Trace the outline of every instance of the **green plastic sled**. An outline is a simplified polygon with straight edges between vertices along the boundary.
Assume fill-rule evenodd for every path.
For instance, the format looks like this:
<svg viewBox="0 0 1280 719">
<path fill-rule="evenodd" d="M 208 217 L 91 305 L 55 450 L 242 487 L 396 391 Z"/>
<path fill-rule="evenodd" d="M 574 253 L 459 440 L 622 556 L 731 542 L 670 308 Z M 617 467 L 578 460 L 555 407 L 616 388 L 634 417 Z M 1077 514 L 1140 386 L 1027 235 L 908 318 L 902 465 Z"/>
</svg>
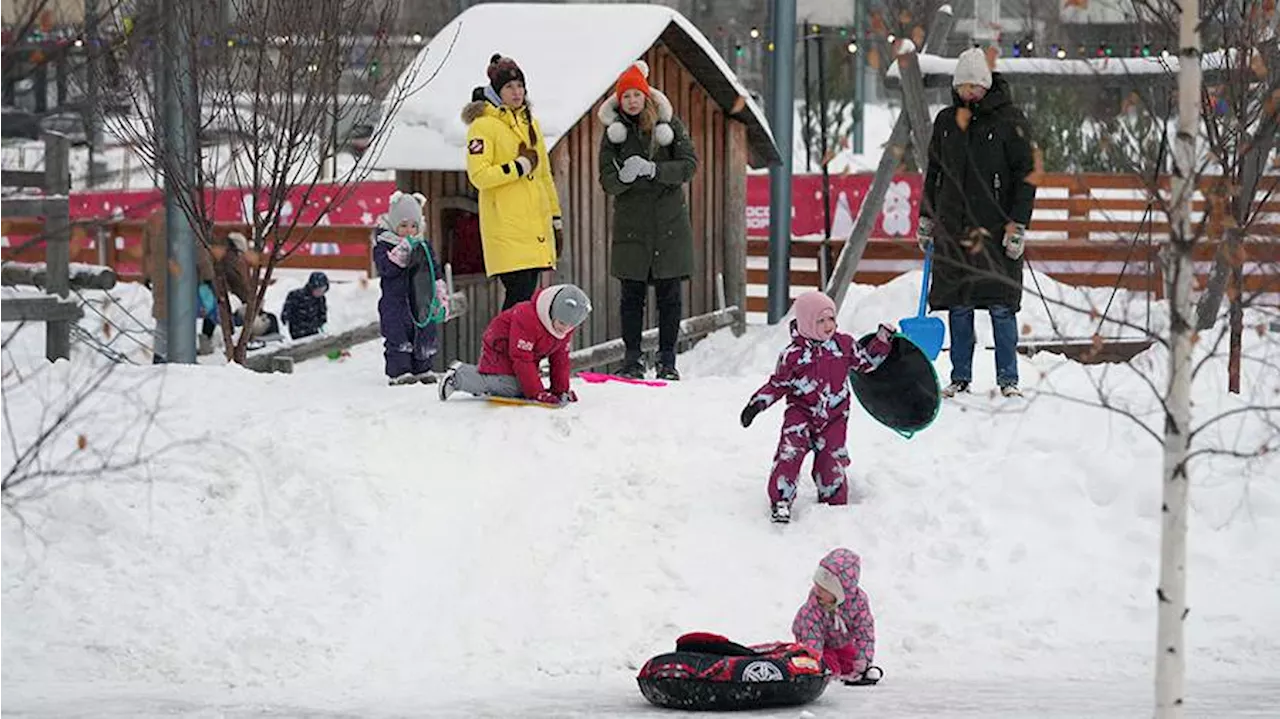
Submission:
<svg viewBox="0 0 1280 719">
<path fill-rule="evenodd" d="M 849 372 L 853 394 L 872 418 L 908 439 L 931 425 L 938 415 L 941 405 L 940 385 L 933 363 L 924 351 L 903 334 L 894 334 L 892 351 L 879 367 L 871 373 Z M 859 341 L 864 348 L 875 335 L 871 333 L 862 337 Z"/>
</svg>

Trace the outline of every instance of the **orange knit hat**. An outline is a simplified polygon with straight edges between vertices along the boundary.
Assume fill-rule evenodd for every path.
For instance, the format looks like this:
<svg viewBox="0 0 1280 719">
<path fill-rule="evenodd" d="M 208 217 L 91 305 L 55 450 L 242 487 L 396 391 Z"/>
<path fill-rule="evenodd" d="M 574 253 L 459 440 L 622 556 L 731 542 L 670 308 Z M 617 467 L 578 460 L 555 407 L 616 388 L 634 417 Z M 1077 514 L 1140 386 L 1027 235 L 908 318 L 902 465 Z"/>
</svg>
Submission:
<svg viewBox="0 0 1280 719">
<path fill-rule="evenodd" d="M 620 75 L 616 84 L 615 95 L 619 102 L 623 93 L 628 90 L 633 89 L 641 91 L 647 98 L 650 94 L 650 87 L 647 81 L 649 73 L 649 68 L 646 62 L 642 60 L 637 60 Z"/>
</svg>

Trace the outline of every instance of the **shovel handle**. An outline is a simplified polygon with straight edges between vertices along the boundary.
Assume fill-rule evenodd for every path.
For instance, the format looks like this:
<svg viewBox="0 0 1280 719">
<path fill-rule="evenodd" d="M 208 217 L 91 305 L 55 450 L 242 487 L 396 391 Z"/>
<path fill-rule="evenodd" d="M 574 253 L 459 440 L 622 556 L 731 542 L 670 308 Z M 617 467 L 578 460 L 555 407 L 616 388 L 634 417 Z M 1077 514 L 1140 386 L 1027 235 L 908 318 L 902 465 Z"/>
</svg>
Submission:
<svg viewBox="0 0 1280 719">
<path fill-rule="evenodd" d="M 933 254 L 933 248 L 931 244 L 926 250 L 925 260 L 923 266 L 923 275 L 922 284 L 917 317 L 924 317 L 926 314 L 930 276 Z"/>
</svg>

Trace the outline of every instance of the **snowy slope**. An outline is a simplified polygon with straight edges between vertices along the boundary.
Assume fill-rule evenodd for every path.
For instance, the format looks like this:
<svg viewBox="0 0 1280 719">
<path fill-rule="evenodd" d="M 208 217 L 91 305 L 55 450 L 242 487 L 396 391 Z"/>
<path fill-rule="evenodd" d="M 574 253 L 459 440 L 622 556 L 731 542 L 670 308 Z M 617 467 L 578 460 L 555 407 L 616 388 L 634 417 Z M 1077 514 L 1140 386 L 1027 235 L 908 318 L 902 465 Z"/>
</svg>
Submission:
<svg viewBox="0 0 1280 719">
<path fill-rule="evenodd" d="M 84 433 L 90 448 L 139 434 L 134 419 L 160 404 L 149 447 L 190 440 L 142 471 L 69 485 L 3 516 L 3 684 L 6 712 L 19 716 L 159 716 L 235 706 L 241 716 L 345 710 L 357 716 L 603 716 L 650 714 L 632 680 L 640 664 L 690 629 L 710 629 L 750 642 L 784 638 L 817 559 L 834 545 L 861 551 L 887 679 L 873 691 L 832 687 L 806 716 L 1030 716 L 1135 716 L 1149 704 L 1158 529 L 1160 449 L 1125 419 L 1047 395 L 1009 403 L 980 394 L 950 406 L 928 432 L 907 442 L 855 412 L 850 434 L 856 505 L 817 508 L 811 485 L 803 484 L 797 522 L 783 529 L 767 523 L 765 482 L 781 412 L 775 407 L 747 431 L 736 425 L 739 407 L 767 374 L 781 345 L 782 328 L 755 327 L 744 338 L 715 335 L 681 360 L 688 381 L 663 389 L 577 384 L 583 402 L 560 412 L 491 406 L 462 396 L 441 405 L 430 387 L 385 388 L 377 343 L 360 346 L 348 362 L 303 362 L 294 376 L 252 374 L 233 367 L 121 367 Z M 1190 565 L 1192 716 L 1238 716 L 1277 704 L 1280 663 L 1280 464 L 1273 458 L 1248 467 L 1202 463 L 1196 467 Z M 4 470 L 44 404 L 85 366 L 60 364 L 3 398 L 19 429 L 5 441 Z M 915 278 L 877 288 L 855 287 L 841 319 L 846 329 L 865 330 L 913 305 Z M 1280 391 L 1280 378 L 1246 362 L 1244 400 L 1225 395 L 1225 367 L 1214 361 L 1195 391 L 1200 413 Z M 1090 376 L 1080 367 L 1043 354 L 1021 364 L 1026 387 L 1088 397 Z M 1141 413 L 1149 395 L 1122 371 L 1102 378 Z M 1276 361 L 1275 336 L 1249 333 L 1250 355 Z M 992 385 L 991 356 L 980 352 L 976 366 L 979 389 Z M 1253 423 L 1230 427 L 1231 441 L 1256 439 L 1261 429 Z M 71 434 L 55 449 L 77 459 Z"/>
</svg>

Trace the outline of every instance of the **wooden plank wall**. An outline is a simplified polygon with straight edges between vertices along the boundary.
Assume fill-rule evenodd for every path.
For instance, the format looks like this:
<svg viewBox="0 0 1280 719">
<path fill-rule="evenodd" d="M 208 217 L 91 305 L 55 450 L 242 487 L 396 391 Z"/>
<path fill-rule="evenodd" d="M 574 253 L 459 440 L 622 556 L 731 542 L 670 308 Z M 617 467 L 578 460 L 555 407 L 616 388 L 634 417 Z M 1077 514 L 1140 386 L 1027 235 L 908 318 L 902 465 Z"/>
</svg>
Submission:
<svg viewBox="0 0 1280 719">
<path fill-rule="evenodd" d="M 608 94 L 602 96 L 551 152 L 566 234 L 558 270 L 564 277 L 585 289 L 595 306 L 589 322 L 574 336 L 577 349 L 621 336 L 619 311 L 620 283 L 609 274 L 612 233 L 612 199 L 603 192 L 597 178 L 600 142 L 605 130 L 595 113 Z M 723 111 L 667 49 L 659 44 L 644 56 L 651 68 L 650 82 L 669 96 L 676 116 L 686 123 L 698 154 L 700 164 L 692 182 L 686 188 L 694 237 L 695 273 L 684 289 L 684 317 L 705 313 L 715 309 L 715 275 L 724 270 L 727 193 L 734 180 L 745 182 L 745 162 L 736 170 L 724 161 L 728 128 Z M 446 345 L 451 359 L 475 360 L 484 326 L 501 306 L 500 282 L 474 278 L 455 278 L 455 285 L 467 293 L 471 308 L 465 319 L 446 332 Z M 476 197 L 463 173 L 418 173 L 411 182 L 434 206 L 447 197 Z M 432 238 L 445 237 L 438 211 L 433 211 Z M 646 327 L 656 326 L 656 310 L 651 295 L 646 316 Z M 558 281 L 554 273 L 545 274 L 542 286 Z M 736 211 L 745 216 L 745 206 Z"/>
</svg>

